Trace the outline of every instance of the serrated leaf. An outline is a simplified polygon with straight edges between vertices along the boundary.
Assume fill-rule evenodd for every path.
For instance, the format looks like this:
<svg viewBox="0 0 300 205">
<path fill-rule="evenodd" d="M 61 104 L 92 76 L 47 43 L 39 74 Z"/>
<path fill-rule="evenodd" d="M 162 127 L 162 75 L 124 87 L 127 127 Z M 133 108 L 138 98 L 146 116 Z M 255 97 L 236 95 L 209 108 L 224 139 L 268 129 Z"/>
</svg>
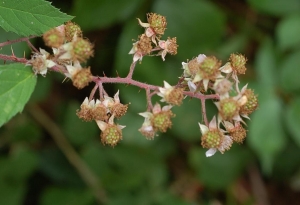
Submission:
<svg viewBox="0 0 300 205">
<path fill-rule="evenodd" d="M 36 82 L 36 77 L 31 70 L 31 68 L 26 66 L 22 64 L 11 64 L 7 65 L 1 65 L 0 68 L 0 127 L 9 120 L 16 114 L 22 111 L 25 105 L 29 99 L 32 92 L 33 92 Z"/>
<path fill-rule="evenodd" d="M 298 97 L 298 98 L 292 101 L 291 104 L 288 105 L 286 113 L 285 112 L 286 126 L 287 126 L 290 133 L 297 145 L 300 147 L 300 126 L 299 128 L 300 122 L 300 97 Z"/>
<path fill-rule="evenodd" d="M 290 55 L 286 57 L 280 68 L 281 69 L 279 74 L 280 78 L 280 85 L 283 89 L 284 91 L 289 92 L 294 92 L 300 90 L 299 72 L 300 56 L 300 51 L 292 53 Z"/>
<path fill-rule="evenodd" d="M 265 13 L 274 15 L 279 16 L 287 14 L 296 13 L 298 13 L 300 10 L 300 1 L 298 0 L 253 0 L 248 0 L 248 2 L 253 8 L 257 10 Z"/>
<path fill-rule="evenodd" d="M 60 25 L 67 21 L 71 20 L 73 17 L 68 15 L 61 12 L 56 8 L 51 5 L 51 3 L 43 0 L 1 0 L 0 5 L 0 26 L 6 31 L 10 31 L 23 36 L 36 35 L 40 35 L 52 28 Z"/>
<path fill-rule="evenodd" d="M 285 135 L 283 131 L 283 126 L 281 120 L 281 104 L 278 98 L 271 98 L 270 99 L 261 103 L 259 109 L 252 114 L 251 119 L 251 123 L 249 127 L 249 134 L 248 138 L 249 146 L 254 149 L 261 161 L 263 169 L 266 174 L 271 174 L 273 164 L 276 158 L 279 153 L 284 147 L 286 142 Z"/>
<path fill-rule="evenodd" d="M 300 15 L 298 14 L 299 15 L 294 15 L 286 17 L 279 23 L 276 29 L 276 33 L 278 40 L 279 48 L 283 50 L 287 49 L 294 48 L 300 45 L 300 34 L 299 36 L 300 30 Z"/>
</svg>

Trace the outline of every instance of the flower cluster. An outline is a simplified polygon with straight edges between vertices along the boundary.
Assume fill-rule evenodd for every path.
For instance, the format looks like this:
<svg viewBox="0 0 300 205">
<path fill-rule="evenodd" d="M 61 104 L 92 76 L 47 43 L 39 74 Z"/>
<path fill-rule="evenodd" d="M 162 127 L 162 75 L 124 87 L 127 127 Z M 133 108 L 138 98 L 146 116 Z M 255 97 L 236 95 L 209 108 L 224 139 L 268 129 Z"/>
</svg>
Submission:
<svg viewBox="0 0 300 205">
<path fill-rule="evenodd" d="M 229 61 L 223 66 L 221 66 L 221 62 L 216 57 L 200 54 L 199 56 L 186 63 L 182 63 L 184 71 L 183 75 L 189 90 L 196 93 L 199 92 L 205 93 L 209 90 L 217 94 L 219 99 L 215 104 L 218 109 L 218 116 L 213 118 L 209 124 L 210 125 L 199 124 L 202 135 L 201 140 L 202 147 L 209 149 L 206 154 L 207 156 L 211 156 L 218 150 L 222 153 L 230 148 L 234 141 L 240 143 L 246 138 L 246 131 L 241 123 L 246 124 L 243 120 L 243 118 L 249 119 L 248 115 L 257 109 L 258 105 L 257 97 L 251 89 L 247 89 L 247 84 L 240 91 L 239 84 L 238 75 L 245 74 L 246 69 L 245 65 L 247 60 L 243 55 L 237 54 L 231 54 Z M 221 124 L 225 130 L 220 128 Z M 222 73 L 226 73 L 225 77 Z"/>
<path fill-rule="evenodd" d="M 167 53 L 173 55 L 177 55 L 177 49 L 178 45 L 177 44 L 176 37 L 170 38 L 169 36 L 166 41 L 160 39 L 164 33 L 167 25 L 167 22 L 165 17 L 161 15 L 154 13 L 148 13 L 147 16 L 147 23 L 143 23 L 139 18 L 138 20 L 139 24 L 145 29 L 145 33 L 139 36 L 139 40 L 134 43 L 132 48 L 128 54 L 133 54 L 133 62 L 140 61 L 142 60 L 143 56 L 150 55 L 154 51 L 158 51 L 157 55 L 161 56 L 164 62 Z"/>
<path fill-rule="evenodd" d="M 114 98 L 108 97 L 110 96 L 104 95 L 104 100 L 90 100 L 86 97 L 81 105 L 80 110 L 77 110 L 77 116 L 85 121 L 95 121 L 102 132 L 101 135 L 101 140 L 103 144 L 107 144 L 111 146 L 115 146 L 122 138 L 122 130 L 125 126 L 118 125 L 114 123 L 114 118 L 120 119 L 119 118 L 126 114 L 128 106 L 120 103 L 119 94 L 119 90 L 114 96 Z"/>
<path fill-rule="evenodd" d="M 32 66 L 34 73 L 45 76 L 48 70 L 60 71 L 68 78 L 72 80 L 74 86 L 80 89 L 85 87 L 92 81 L 96 84 L 89 98 L 85 99 L 77 113 L 78 117 L 86 121 L 95 121 L 101 131 L 101 142 L 114 147 L 122 138 L 122 130 L 125 126 L 115 124 L 115 119 L 121 118 L 127 111 L 128 106 L 121 103 L 119 97 L 119 90 L 113 97 L 109 97 L 103 87 L 102 83 L 123 83 L 136 86 L 146 91 L 147 105 L 147 112 L 138 113 L 144 118 L 144 122 L 139 130 L 147 139 L 154 139 L 158 132 L 164 133 L 173 126 L 171 119 L 176 115 L 170 110 L 174 106 L 180 106 L 186 96 L 201 100 L 203 118 L 204 124 L 199 123 L 201 134 L 201 145 L 208 150 L 205 156 L 213 156 L 218 149 L 222 154 L 231 147 L 234 142 L 242 143 L 246 136 L 245 122 L 244 118 L 249 119 L 249 115 L 258 108 L 258 101 L 254 91 L 244 86 L 240 89 L 239 75 L 245 74 L 247 58 L 240 54 L 231 54 L 228 61 L 223 66 L 221 61 L 214 56 L 208 56 L 201 54 L 191 60 L 182 63 L 183 72 L 176 85 L 172 86 L 165 80 L 163 87 L 143 83 L 132 79 L 137 60 L 141 62 L 144 56 L 160 56 L 164 62 L 167 54 L 176 55 L 178 46 L 176 37 L 163 40 L 161 38 L 166 30 L 167 22 L 164 16 L 154 13 L 148 13 L 146 24 L 138 19 L 139 25 L 145 29 L 133 46 L 129 53 L 133 55 L 133 60 L 126 78 L 119 77 L 115 78 L 92 76 L 90 69 L 81 67 L 93 54 L 93 45 L 87 40 L 83 38 L 81 28 L 74 23 L 68 22 L 47 32 L 43 36 L 45 44 L 52 48 L 53 55 L 42 49 L 34 54 L 27 64 Z M 209 123 L 206 116 L 205 102 L 208 99 L 214 99 L 218 112 Z M 151 99 L 155 94 L 161 97 L 160 101 L 167 104 L 163 106 L 157 102 L 153 107 Z M 100 99 L 94 99 L 94 93 L 99 88 Z"/>
<path fill-rule="evenodd" d="M 43 35 L 43 39 L 46 45 L 52 48 L 53 53 L 52 55 L 41 48 L 39 52 L 34 53 L 31 59 L 27 64 L 32 66 L 35 74 L 40 74 L 45 76 L 48 70 L 57 67 L 58 70 L 64 73 L 66 77 L 70 78 L 73 82 L 73 85 L 79 89 L 81 89 L 89 84 L 91 80 L 92 75 L 89 68 L 83 68 L 80 64 L 87 61 L 93 54 L 93 45 L 87 40 L 82 37 L 82 32 L 80 28 L 77 24 L 70 22 L 65 23 L 67 24 L 54 28 L 47 32 Z"/>
</svg>

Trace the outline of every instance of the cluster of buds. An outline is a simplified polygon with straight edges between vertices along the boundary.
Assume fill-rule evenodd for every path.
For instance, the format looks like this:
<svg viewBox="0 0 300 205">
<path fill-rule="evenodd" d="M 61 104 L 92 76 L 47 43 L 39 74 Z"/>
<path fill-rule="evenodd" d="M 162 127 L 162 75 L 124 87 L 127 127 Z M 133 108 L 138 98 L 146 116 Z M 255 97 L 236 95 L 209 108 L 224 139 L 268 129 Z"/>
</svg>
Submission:
<svg viewBox="0 0 300 205">
<path fill-rule="evenodd" d="M 237 54 L 231 54 L 228 62 L 223 66 L 221 66 L 221 61 L 213 56 L 205 56 L 204 54 L 200 54 L 199 56 L 186 63 L 182 63 L 184 71 L 183 74 L 186 86 L 191 91 L 196 93 L 200 92 L 204 93 L 208 91 L 213 92 L 218 95 L 219 101 L 214 103 L 218 109 L 218 116 L 212 119 L 208 126 L 199 123 L 201 132 L 202 133 L 201 142 L 202 146 L 209 149 L 206 154 L 207 156 L 211 156 L 218 150 L 223 153 L 230 148 L 233 142 L 242 143 L 246 136 L 246 131 L 242 124 L 246 125 L 242 118 L 250 119 L 248 115 L 257 109 L 258 105 L 257 97 L 251 89 L 247 89 L 247 84 L 240 91 L 239 84 L 238 75 L 245 74 L 246 68 L 245 64 L 247 60 L 243 55 Z M 225 72 L 225 76 L 221 74 Z"/>
<path fill-rule="evenodd" d="M 159 87 L 159 92 L 156 94 L 161 97 L 162 97 L 161 102 L 165 102 L 169 105 L 167 105 L 161 108 L 160 104 L 156 103 L 152 110 L 152 112 L 148 112 L 138 113 L 145 118 L 144 122 L 139 130 L 143 136 L 144 135 L 148 140 L 152 139 L 156 136 L 158 131 L 165 133 L 169 127 L 170 129 L 172 125 L 171 118 L 176 116 L 171 111 L 172 106 L 178 105 L 176 106 L 182 105 L 182 101 L 184 97 L 182 88 L 175 87 L 164 81 L 164 87 Z"/>
<path fill-rule="evenodd" d="M 73 81 L 73 85 L 79 89 L 81 89 L 88 85 L 91 80 L 92 75 L 89 68 L 83 68 L 80 63 L 85 63 L 93 54 L 93 45 L 86 39 L 82 38 L 82 32 L 80 28 L 76 23 L 68 22 L 65 24 L 55 28 L 48 31 L 43 35 L 43 39 L 46 45 L 52 48 L 53 53 L 52 55 L 41 48 L 39 52 L 34 53 L 31 59 L 27 64 L 32 66 L 33 71 L 37 74 L 46 75 L 49 68 L 50 69 L 56 67 L 65 74 L 65 76 L 69 78 Z"/>
<path fill-rule="evenodd" d="M 104 99 L 100 100 L 90 100 L 86 97 L 81 105 L 80 110 L 77 111 L 77 116 L 85 121 L 95 121 L 102 132 L 100 137 L 103 144 L 106 144 L 111 146 L 115 146 L 122 138 L 122 129 L 126 126 L 119 125 L 114 123 L 114 119 L 116 118 L 118 119 L 125 115 L 127 111 L 128 105 L 123 105 L 125 104 L 120 103 L 119 95 L 119 91 L 114 95 L 114 99 L 104 94 Z"/>
<path fill-rule="evenodd" d="M 144 34 L 140 35 L 138 40 L 134 43 L 132 48 L 128 54 L 133 54 L 133 62 L 140 61 L 142 60 L 143 56 L 150 55 L 154 55 L 150 52 L 157 51 L 159 52 L 155 55 L 161 56 L 164 61 L 167 53 L 173 55 L 177 55 L 177 49 L 178 45 L 177 44 L 176 37 L 171 38 L 169 37 L 165 40 L 161 40 L 162 35 L 163 35 L 167 25 L 167 22 L 165 17 L 161 15 L 154 13 L 147 13 L 147 23 L 143 23 L 140 19 L 138 19 L 139 25 L 146 29 L 145 30 Z"/>
</svg>

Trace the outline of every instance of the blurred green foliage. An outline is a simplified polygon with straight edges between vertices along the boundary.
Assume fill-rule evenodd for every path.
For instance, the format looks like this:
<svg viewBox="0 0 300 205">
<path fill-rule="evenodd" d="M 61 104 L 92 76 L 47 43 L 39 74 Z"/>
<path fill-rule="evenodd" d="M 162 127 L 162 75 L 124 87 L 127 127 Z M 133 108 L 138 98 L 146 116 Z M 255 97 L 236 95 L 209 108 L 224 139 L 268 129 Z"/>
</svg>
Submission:
<svg viewBox="0 0 300 205">
<path fill-rule="evenodd" d="M 182 73 L 181 62 L 191 59 L 201 53 L 218 56 L 224 63 L 232 52 L 245 54 L 248 59 L 248 71 L 241 79 L 243 86 L 246 82 L 258 95 L 260 106 L 247 122 L 249 132 L 245 142 L 241 145 L 236 145 L 224 154 L 218 153 L 210 158 L 205 158 L 205 151 L 200 144 L 200 131 L 197 123 L 202 121 L 200 102 L 194 99 L 185 98 L 183 106 L 174 108 L 173 129 L 151 141 L 146 140 L 137 130 L 143 124 L 143 119 L 137 113 L 146 111 L 145 93 L 134 87 L 123 85 L 104 85 L 112 96 L 119 88 L 122 103 L 130 103 L 128 114 L 118 122 L 122 125 L 126 125 L 121 143 L 114 148 L 103 146 L 100 141 L 100 132 L 95 124 L 83 122 L 77 118 L 76 111 L 85 97 L 89 95 L 92 86 L 79 91 L 72 87 L 71 82 L 63 82 L 63 76 L 57 73 L 49 73 L 46 78 L 39 76 L 36 88 L 30 102 L 39 104 L 57 124 L 80 156 L 97 177 L 109 200 L 108 205 L 158 205 L 215 204 L 219 202 L 223 204 L 254 204 L 258 200 L 255 189 L 259 179 L 267 194 L 266 199 L 272 204 L 297 204 L 300 178 L 300 71 L 300 2 L 296 0 L 250 0 L 246 1 L 198 0 L 160 0 L 146 1 L 130 0 L 122 1 L 108 0 L 88 1 L 78 0 L 58 1 L 51 3 L 69 14 L 77 17 L 73 20 L 83 28 L 85 34 L 95 45 L 95 57 L 89 62 L 93 75 L 117 76 L 126 76 L 133 56 L 127 55 L 132 46 L 133 40 L 144 31 L 138 24 L 136 18 L 146 22 L 146 12 L 156 12 L 167 17 L 168 27 L 165 37 L 176 37 L 179 47 L 177 56 L 167 56 L 165 63 L 158 57 L 144 57 L 143 62 L 137 65 L 133 78 L 145 82 L 163 86 L 163 79 L 174 85 Z M 27 204 L 58 205 L 88 205 L 97 204 L 93 193 L 44 128 L 31 117 L 30 110 L 26 109 L 0 128 L 0 204 L 11 205 Z M 212 102 L 207 102 L 207 111 L 210 119 L 217 110 Z M 12 45 L 16 55 L 23 55 L 24 44 Z M 1 30 L 1 42 L 13 37 Z M 5 47 L 0 51 L 10 53 L 10 48 Z M 41 41 L 37 39 L 35 46 L 43 46 Z"/>
</svg>

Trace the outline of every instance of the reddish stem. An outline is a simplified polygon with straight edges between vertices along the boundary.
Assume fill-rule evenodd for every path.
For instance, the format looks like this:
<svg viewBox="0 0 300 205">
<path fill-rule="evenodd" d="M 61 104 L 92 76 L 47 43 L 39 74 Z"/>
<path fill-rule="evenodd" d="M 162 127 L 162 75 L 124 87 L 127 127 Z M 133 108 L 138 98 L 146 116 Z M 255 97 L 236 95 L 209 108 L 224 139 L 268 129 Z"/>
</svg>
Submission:
<svg viewBox="0 0 300 205">
<path fill-rule="evenodd" d="M 19 58 L 13 55 L 11 56 L 6 55 L 2 54 L 0 54 L 0 59 L 4 60 L 5 61 L 12 61 L 17 62 L 24 63 L 24 64 L 28 62 L 29 61 L 25 58 Z"/>
<path fill-rule="evenodd" d="M 28 41 L 29 39 L 37 37 L 38 36 L 30 36 L 28 37 L 21 38 L 14 40 L 9 40 L 5 42 L 1 43 L 0 42 L 0 47 L 6 46 L 12 44 L 19 42 Z"/>
</svg>

